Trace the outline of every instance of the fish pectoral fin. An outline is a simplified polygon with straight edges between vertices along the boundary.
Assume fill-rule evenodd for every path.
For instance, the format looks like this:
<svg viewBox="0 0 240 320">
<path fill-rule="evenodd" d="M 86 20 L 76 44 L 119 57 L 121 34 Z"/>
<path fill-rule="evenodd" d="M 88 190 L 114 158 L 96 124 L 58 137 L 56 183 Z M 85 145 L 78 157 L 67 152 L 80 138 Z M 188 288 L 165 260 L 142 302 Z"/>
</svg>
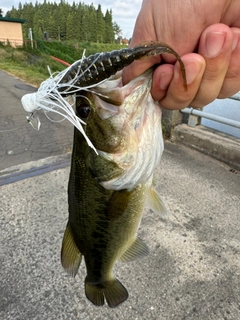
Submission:
<svg viewBox="0 0 240 320">
<path fill-rule="evenodd" d="M 82 256 L 74 240 L 71 228 L 69 223 L 68 221 L 66 228 L 63 239 L 62 243 L 61 258 L 61 262 L 63 267 L 71 276 L 75 277 L 81 262 Z"/>
<path fill-rule="evenodd" d="M 156 191 L 153 186 L 151 186 L 148 197 L 147 202 L 149 207 L 155 212 L 161 215 L 162 216 L 168 216 L 168 211 L 163 201 L 160 196 Z"/>
<path fill-rule="evenodd" d="M 104 304 L 104 296 L 109 307 L 112 308 L 116 307 L 123 302 L 128 299 L 128 292 L 126 288 L 122 285 L 120 281 L 116 279 L 95 285 L 88 282 L 86 277 L 85 282 L 85 292 L 86 296 L 94 305 L 99 306 L 103 306 Z"/>
<path fill-rule="evenodd" d="M 136 238 L 136 239 L 132 245 L 126 250 L 120 258 L 119 260 L 122 262 L 130 262 L 144 257 L 148 255 L 149 253 L 149 249 L 145 243 L 139 238 Z"/>
<path fill-rule="evenodd" d="M 107 214 L 110 219 L 113 219 L 121 217 L 124 213 L 133 194 L 133 191 L 120 190 L 118 191 L 114 191 L 107 205 Z"/>
</svg>

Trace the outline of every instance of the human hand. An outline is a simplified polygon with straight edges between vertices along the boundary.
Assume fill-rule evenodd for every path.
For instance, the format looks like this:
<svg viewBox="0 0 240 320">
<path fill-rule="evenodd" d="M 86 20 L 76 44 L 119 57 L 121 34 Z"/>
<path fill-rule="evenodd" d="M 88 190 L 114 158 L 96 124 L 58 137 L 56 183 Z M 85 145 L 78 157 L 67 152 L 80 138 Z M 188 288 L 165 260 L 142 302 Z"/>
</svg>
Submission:
<svg viewBox="0 0 240 320">
<path fill-rule="evenodd" d="M 200 108 L 218 98 L 226 98 L 240 90 L 240 2 L 236 1 L 217 0 L 185 1 L 184 6 L 181 1 L 155 0 L 145 0 L 136 22 L 131 47 L 145 41 L 156 40 L 170 45 L 181 57 L 185 65 L 188 85 L 188 91 L 184 89 L 180 67 L 171 55 L 165 55 L 135 62 L 123 70 L 123 82 L 126 83 L 163 59 L 166 63 L 157 67 L 153 74 L 152 95 L 155 100 L 160 102 L 161 106 L 167 109 L 181 109 L 189 105 L 196 108 Z"/>
</svg>

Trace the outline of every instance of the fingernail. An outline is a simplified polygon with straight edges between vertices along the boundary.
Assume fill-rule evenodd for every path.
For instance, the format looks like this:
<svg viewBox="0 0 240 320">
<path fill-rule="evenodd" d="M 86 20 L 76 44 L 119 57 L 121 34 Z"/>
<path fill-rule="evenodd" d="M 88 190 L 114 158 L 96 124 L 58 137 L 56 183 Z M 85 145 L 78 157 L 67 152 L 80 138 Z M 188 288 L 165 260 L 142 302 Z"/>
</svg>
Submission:
<svg viewBox="0 0 240 320">
<path fill-rule="evenodd" d="M 191 61 L 190 61 L 186 64 L 185 65 L 185 69 L 186 73 L 187 83 L 189 85 L 195 80 L 199 73 L 201 69 L 201 65 L 198 63 Z"/>
<path fill-rule="evenodd" d="M 239 40 L 239 36 L 238 35 L 234 35 L 232 45 L 232 51 L 234 51 L 238 44 Z"/>
<path fill-rule="evenodd" d="M 210 58 L 217 57 L 215 56 L 219 55 L 222 50 L 223 46 L 225 42 L 226 34 L 225 32 L 220 32 L 210 32 L 206 35 L 206 39 L 205 46 L 207 52 Z"/>
<path fill-rule="evenodd" d="M 162 90 L 166 90 L 168 87 L 172 79 L 173 75 L 172 73 L 170 73 L 164 72 L 160 74 L 159 83 L 160 89 Z"/>
</svg>

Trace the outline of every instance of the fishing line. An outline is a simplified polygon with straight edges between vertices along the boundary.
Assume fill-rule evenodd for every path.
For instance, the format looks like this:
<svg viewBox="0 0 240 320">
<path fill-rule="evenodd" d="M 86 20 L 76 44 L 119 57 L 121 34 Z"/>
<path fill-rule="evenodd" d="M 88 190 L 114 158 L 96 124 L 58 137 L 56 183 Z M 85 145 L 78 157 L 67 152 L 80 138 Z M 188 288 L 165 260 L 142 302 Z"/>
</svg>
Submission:
<svg viewBox="0 0 240 320">
<path fill-rule="evenodd" d="M 1 130 L 0 129 L 0 133 L 9 132 L 18 130 L 22 128 L 28 124 L 28 122 L 26 122 L 26 123 L 19 127 L 11 129 Z"/>
<path fill-rule="evenodd" d="M 48 66 L 48 70 L 50 75 L 49 78 L 42 82 L 37 92 L 32 94 L 28 94 L 22 97 L 22 103 L 25 110 L 29 112 L 28 121 L 35 129 L 39 130 L 40 126 L 40 121 L 36 114 L 38 110 L 42 109 L 46 117 L 51 121 L 56 122 L 60 122 L 66 119 L 74 125 L 82 134 L 90 147 L 98 154 L 96 149 L 85 133 L 85 129 L 86 123 L 76 115 L 75 111 L 76 97 L 78 92 L 82 90 L 89 91 L 93 88 L 100 85 L 108 79 L 105 79 L 97 83 L 80 87 L 78 83 L 92 67 L 96 68 L 95 64 L 99 59 L 103 53 L 98 54 L 93 61 L 89 61 L 88 67 L 84 70 L 82 70 L 82 66 L 85 55 L 85 49 L 82 58 L 62 71 L 53 73 Z M 64 117 L 60 120 L 54 120 L 50 115 L 50 111 Z"/>
<path fill-rule="evenodd" d="M 52 73 L 49 67 L 50 77 L 41 84 L 37 92 L 29 95 L 25 95 L 22 99 L 22 104 L 24 105 L 23 99 L 25 99 L 25 103 L 29 105 L 32 112 L 28 118 L 29 123 L 35 128 L 39 129 L 40 125 L 40 120 L 34 116 L 37 110 L 42 109 L 45 115 L 49 120 L 54 121 L 49 115 L 49 111 L 57 114 L 68 120 L 70 122 L 82 133 L 88 144 L 98 154 L 96 149 L 90 140 L 87 136 L 83 127 L 86 123 L 78 117 L 75 113 L 74 109 L 76 101 L 76 93 L 82 90 L 86 90 L 86 88 L 89 92 L 91 87 L 96 87 L 96 84 L 91 85 L 81 88 L 75 84 L 93 64 L 97 61 L 97 57 L 91 64 L 83 73 L 79 67 L 74 78 L 66 83 L 60 83 L 70 68 L 68 68 L 59 73 Z M 100 82 L 99 81 L 98 85 L 103 82 L 107 80 L 104 80 Z M 59 90 L 59 89 L 68 87 L 64 90 Z M 31 122 L 35 119 L 35 124 Z M 69 96 L 63 97 L 64 94 Z M 82 73 L 79 75 L 80 71 Z"/>
</svg>

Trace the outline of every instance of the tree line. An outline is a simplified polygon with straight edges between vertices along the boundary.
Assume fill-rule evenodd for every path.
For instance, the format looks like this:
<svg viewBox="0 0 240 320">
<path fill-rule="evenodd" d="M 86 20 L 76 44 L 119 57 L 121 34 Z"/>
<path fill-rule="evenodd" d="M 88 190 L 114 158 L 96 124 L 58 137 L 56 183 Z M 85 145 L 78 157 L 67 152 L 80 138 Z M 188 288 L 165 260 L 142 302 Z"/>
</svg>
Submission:
<svg viewBox="0 0 240 320">
<path fill-rule="evenodd" d="M 58 40 L 70 40 L 85 41 L 107 43 L 112 43 L 115 41 L 115 37 L 121 33 L 121 30 L 117 23 L 112 21 L 112 10 L 106 10 L 106 14 L 103 14 L 100 3 L 96 9 L 93 5 L 86 5 L 81 2 L 77 4 L 75 2 L 71 5 L 62 0 L 59 4 L 48 2 L 45 0 L 43 4 L 36 2 L 34 6 L 32 3 L 19 4 L 18 9 L 12 7 L 12 9 L 6 13 L 6 17 L 24 19 L 27 21 L 23 24 L 23 37 L 27 39 L 30 27 L 32 31 L 34 39 L 48 38 Z"/>
</svg>

